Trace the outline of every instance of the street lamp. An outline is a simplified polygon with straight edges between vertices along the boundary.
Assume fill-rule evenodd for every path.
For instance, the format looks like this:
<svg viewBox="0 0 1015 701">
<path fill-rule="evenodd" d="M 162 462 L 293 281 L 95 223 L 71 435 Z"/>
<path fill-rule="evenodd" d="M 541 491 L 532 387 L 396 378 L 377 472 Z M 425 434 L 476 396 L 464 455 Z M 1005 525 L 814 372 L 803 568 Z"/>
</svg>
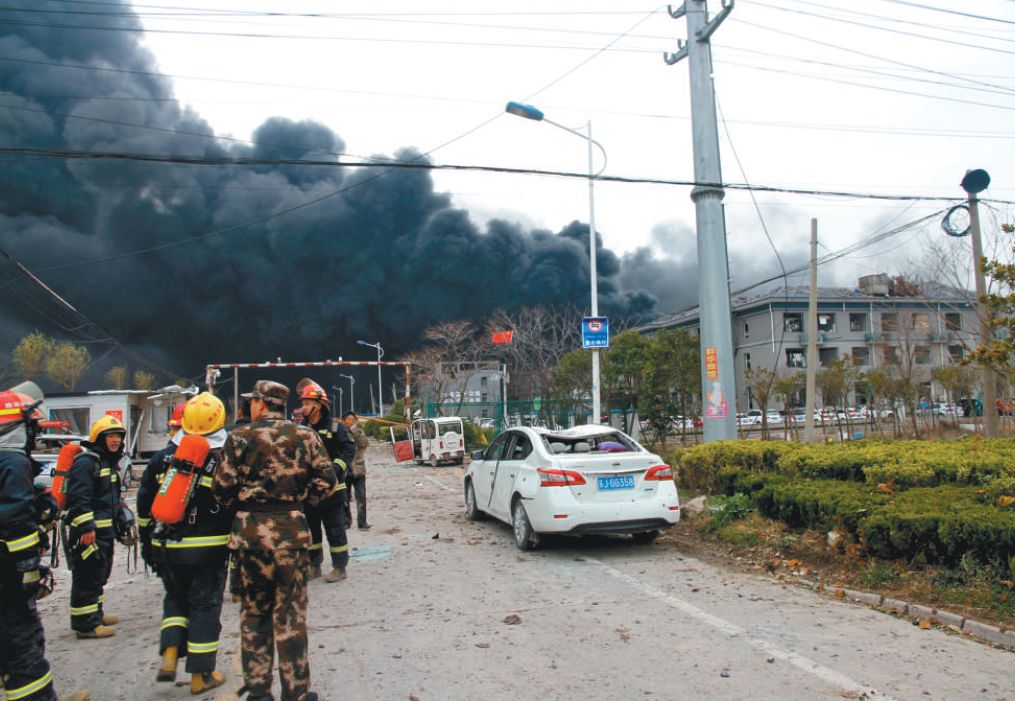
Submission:
<svg viewBox="0 0 1015 701">
<path fill-rule="evenodd" d="M 597 272 L 596 268 L 597 254 L 594 203 L 594 180 L 606 169 L 607 155 L 603 146 L 592 138 L 591 119 L 586 124 L 586 134 L 546 118 L 543 112 L 530 105 L 512 101 L 507 103 L 505 111 L 510 114 L 534 121 L 542 121 L 586 140 L 588 145 L 589 232 L 590 283 L 591 303 L 591 317 L 598 317 Z M 599 424 L 601 419 L 600 369 L 599 348 L 592 348 L 592 380 L 593 424 Z M 593 144 L 599 149 L 603 158 L 603 165 L 597 172 L 593 169 Z"/>
<path fill-rule="evenodd" d="M 357 340 L 358 345 L 366 346 L 376 348 L 378 353 L 378 417 L 383 416 L 383 388 L 381 382 L 381 367 L 380 362 L 384 352 L 379 342 L 375 343 L 369 343 L 362 340 Z"/>
<path fill-rule="evenodd" d="M 332 389 L 338 392 L 337 412 L 337 416 L 341 417 L 342 412 L 343 402 L 344 393 L 342 388 L 336 385 L 332 385 Z"/>
<path fill-rule="evenodd" d="M 351 384 L 350 389 L 350 410 L 355 412 L 354 395 L 354 391 L 355 379 L 352 375 L 338 373 L 338 376 L 349 380 Z"/>
</svg>

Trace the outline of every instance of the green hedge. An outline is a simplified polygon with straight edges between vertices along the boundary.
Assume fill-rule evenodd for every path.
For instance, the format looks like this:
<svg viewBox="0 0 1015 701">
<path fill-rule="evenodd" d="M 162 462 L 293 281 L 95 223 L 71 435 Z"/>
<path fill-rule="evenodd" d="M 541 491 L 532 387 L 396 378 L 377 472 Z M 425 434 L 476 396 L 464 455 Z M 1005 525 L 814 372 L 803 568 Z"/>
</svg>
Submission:
<svg viewBox="0 0 1015 701">
<path fill-rule="evenodd" d="M 901 493 L 885 494 L 857 482 L 823 479 L 816 480 L 777 474 L 764 474 L 726 469 L 720 473 L 719 479 L 726 494 L 741 492 L 751 495 L 761 515 L 783 521 L 792 527 L 828 530 L 833 528 L 858 538 L 869 555 L 881 558 L 911 560 L 921 555 L 927 561 L 954 565 L 968 552 L 983 561 L 1011 562 L 1015 555 L 1015 509 L 1002 509 L 983 502 L 980 489 L 964 485 L 914 488 Z"/>
</svg>

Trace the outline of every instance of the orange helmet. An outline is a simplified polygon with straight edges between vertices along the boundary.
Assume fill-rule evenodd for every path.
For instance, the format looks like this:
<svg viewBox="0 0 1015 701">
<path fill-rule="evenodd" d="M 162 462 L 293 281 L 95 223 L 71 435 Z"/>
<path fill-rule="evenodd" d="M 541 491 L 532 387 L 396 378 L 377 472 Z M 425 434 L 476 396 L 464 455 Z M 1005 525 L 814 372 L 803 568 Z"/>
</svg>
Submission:
<svg viewBox="0 0 1015 701">
<path fill-rule="evenodd" d="M 300 400 L 313 400 L 321 402 L 326 406 L 330 408 L 330 401 L 326 392 L 319 384 L 309 378 L 303 378 L 297 385 L 297 390 Z"/>
<path fill-rule="evenodd" d="M 169 420 L 168 425 L 171 430 L 175 430 L 181 428 L 186 402 L 179 404 L 175 407 Z"/>
</svg>

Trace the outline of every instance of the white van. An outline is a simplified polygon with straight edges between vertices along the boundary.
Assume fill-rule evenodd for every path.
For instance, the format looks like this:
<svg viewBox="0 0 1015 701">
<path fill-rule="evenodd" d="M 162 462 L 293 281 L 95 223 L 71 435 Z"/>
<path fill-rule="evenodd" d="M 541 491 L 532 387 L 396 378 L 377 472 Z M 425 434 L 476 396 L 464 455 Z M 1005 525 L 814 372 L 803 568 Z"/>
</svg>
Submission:
<svg viewBox="0 0 1015 701">
<path fill-rule="evenodd" d="M 410 437 L 412 441 L 414 459 L 419 464 L 429 463 L 433 468 L 442 463 L 463 464 L 465 452 L 464 430 L 461 417 L 436 417 L 414 420 L 410 427 Z"/>
</svg>

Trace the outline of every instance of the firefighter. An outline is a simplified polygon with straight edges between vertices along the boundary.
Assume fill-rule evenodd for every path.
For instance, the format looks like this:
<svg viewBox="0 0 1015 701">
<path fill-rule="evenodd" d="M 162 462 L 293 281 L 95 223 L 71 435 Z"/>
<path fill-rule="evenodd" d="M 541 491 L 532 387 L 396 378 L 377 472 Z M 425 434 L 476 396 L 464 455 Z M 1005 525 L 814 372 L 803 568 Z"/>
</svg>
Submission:
<svg viewBox="0 0 1015 701">
<path fill-rule="evenodd" d="M 215 668 L 221 628 L 220 619 L 227 568 L 229 535 L 233 515 L 220 505 L 211 494 L 212 481 L 221 459 L 221 450 L 227 435 L 225 426 L 226 411 L 221 401 L 210 393 L 202 393 L 187 401 L 182 418 L 182 433 L 175 436 L 171 445 L 156 454 L 148 463 L 137 494 L 138 518 L 151 518 L 153 502 L 172 465 L 179 444 L 185 435 L 203 436 L 210 446 L 208 456 L 195 474 L 195 484 L 181 520 L 174 524 L 155 522 L 150 535 L 149 558 L 153 568 L 162 580 L 165 590 L 159 649 L 162 660 L 155 679 L 161 682 L 175 682 L 178 658 L 186 656 L 186 671 L 191 674 L 191 693 L 196 695 L 223 684 L 226 678 Z"/>
<path fill-rule="evenodd" d="M 46 522 L 56 520 L 55 504 L 49 494 L 35 490 L 33 481 L 38 471 L 29 458 L 34 442 L 33 407 L 40 402 L 15 392 L 0 392 L 0 668 L 6 698 L 24 701 L 56 701 L 50 665 L 44 655 L 44 631 L 36 605 L 37 600 L 52 590 L 52 576 L 41 560 L 44 553 Z M 79 690 L 62 701 L 88 701 L 91 695 Z"/>
<path fill-rule="evenodd" d="M 167 450 L 170 450 L 169 456 L 175 448 L 173 439 L 181 429 L 184 410 L 187 402 L 182 402 L 175 407 L 167 424 L 169 439 L 166 447 L 155 453 L 149 461 L 148 465 L 164 459 Z M 150 541 L 151 531 L 155 525 L 147 511 L 143 514 L 139 511 L 137 521 L 138 523 L 142 557 L 147 565 L 151 567 L 150 554 Z M 141 488 L 139 486 L 139 498 Z M 154 493 L 150 498 L 154 499 Z"/>
<path fill-rule="evenodd" d="M 346 480 L 347 467 L 352 461 L 356 447 L 343 424 L 339 420 L 330 418 L 330 402 L 323 388 L 311 379 L 305 378 L 297 384 L 302 412 L 302 424 L 314 430 L 320 438 L 332 463 L 338 480 L 334 494 L 322 500 L 319 504 L 306 506 L 306 511 L 312 535 L 310 579 L 320 576 L 323 559 L 322 525 L 328 539 L 332 569 L 324 578 L 326 582 L 333 583 L 346 579 L 349 554 L 345 517 L 347 495 Z"/>
<path fill-rule="evenodd" d="M 106 414 L 91 425 L 88 441 L 82 441 L 83 450 L 74 461 L 67 478 L 65 527 L 69 530 L 65 537 L 68 559 L 72 569 L 71 603 L 71 626 L 79 639 L 109 637 L 115 635 L 118 617 L 104 612 L 103 590 L 112 570 L 114 540 L 119 539 L 126 545 L 132 544 L 133 518 L 121 499 L 118 481 L 117 466 L 124 449 L 125 429 L 120 421 Z"/>
<path fill-rule="evenodd" d="M 183 414 L 186 406 L 186 402 L 176 405 L 168 422 L 169 436 L 171 440 L 174 437 L 182 427 L 182 422 Z"/>
</svg>

